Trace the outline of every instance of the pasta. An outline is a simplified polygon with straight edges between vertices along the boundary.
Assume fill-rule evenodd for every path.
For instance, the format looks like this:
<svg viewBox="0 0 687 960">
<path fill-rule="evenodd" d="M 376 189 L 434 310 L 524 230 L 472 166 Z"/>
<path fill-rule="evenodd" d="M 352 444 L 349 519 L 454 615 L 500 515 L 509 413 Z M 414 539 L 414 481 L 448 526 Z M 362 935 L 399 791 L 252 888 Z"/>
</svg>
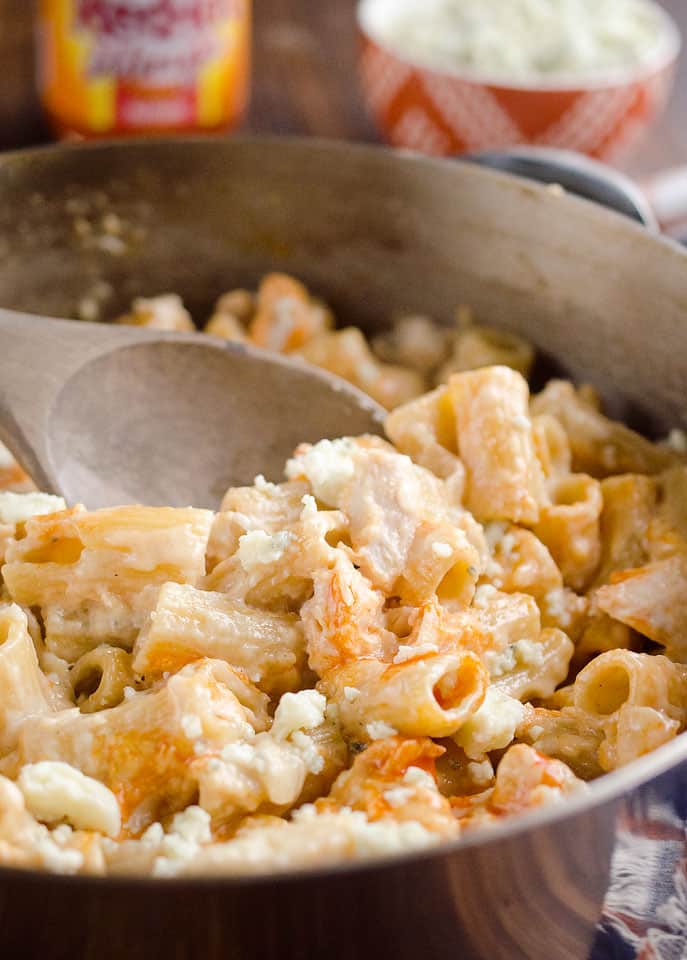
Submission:
<svg viewBox="0 0 687 960">
<path fill-rule="evenodd" d="M 135 641 L 132 666 L 149 684 L 167 672 L 176 672 L 186 664 L 206 657 L 225 660 L 232 665 L 243 670 L 260 689 L 269 694 L 277 694 L 300 687 L 305 667 L 305 643 L 300 623 L 293 614 L 273 614 L 252 608 L 223 594 L 197 589 L 187 584 L 166 583 L 160 590 L 157 602 Z"/>
<path fill-rule="evenodd" d="M 536 453 L 531 420 L 527 415 L 529 394 L 526 381 L 507 367 L 492 367 L 451 377 L 448 387 L 456 415 L 459 454 L 467 470 L 466 505 L 479 520 L 506 520 L 525 523 L 536 523 L 546 500 L 543 471 Z"/>
<path fill-rule="evenodd" d="M 572 384 L 562 381 L 551 381 L 544 391 L 533 400 L 532 411 L 535 415 L 548 414 L 557 418 L 566 431 L 573 456 L 573 469 L 600 478 L 628 473 L 654 475 L 680 463 L 680 454 L 666 446 L 656 445 L 624 425 L 606 418 L 581 392 L 575 390 Z"/>
<path fill-rule="evenodd" d="M 595 391 L 555 380 L 533 398 L 526 380 L 534 353 L 520 338 L 477 324 L 463 308 L 453 330 L 420 316 L 403 318 L 370 344 L 356 328 L 336 330 L 331 312 L 294 278 L 271 273 L 256 291 L 234 290 L 221 297 L 205 327 L 209 334 L 301 356 L 355 382 L 389 407 L 385 439 L 365 435 L 299 445 L 277 484 L 256 476 L 253 485 L 227 490 L 218 511 L 124 506 L 91 512 L 37 492 L 0 492 L 0 864 L 71 874 L 149 874 L 159 877 L 260 873 L 424 848 L 588 790 L 587 783 L 671 741 L 687 728 L 687 460 L 676 444 L 655 444 L 605 417 Z M 139 299 L 121 322 L 185 331 L 192 321 L 178 297 Z"/>
<path fill-rule="evenodd" d="M 25 606 L 40 608 L 45 626 L 45 643 L 50 651 L 70 661 L 101 643 L 109 643 L 130 649 L 134 639 L 153 603 L 159 586 L 168 581 L 197 583 L 204 574 L 204 558 L 212 517 L 210 511 L 196 510 L 157 509 L 133 506 L 88 512 L 79 508 L 29 519 L 21 536 L 7 547 L 2 575 L 12 599 Z"/>
<path fill-rule="evenodd" d="M 15 746 L 19 731 L 26 718 L 50 712 L 47 690 L 49 682 L 41 672 L 32 640 L 29 634 L 27 617 L 17 605 L 6 605 L 0 608 L 0 753 L 7 753 Z"/>
<path fill-rule="evenodd" d="M 69 673 L 73 697 L 82 713 L 89 713 L 115 706 L 123 700 L 127 688 L 133 688 L 136 680 L 131 660 L 131 655 L 122 649 L 104 644 L 84 654 L 73 664 Z"/>
</svg>

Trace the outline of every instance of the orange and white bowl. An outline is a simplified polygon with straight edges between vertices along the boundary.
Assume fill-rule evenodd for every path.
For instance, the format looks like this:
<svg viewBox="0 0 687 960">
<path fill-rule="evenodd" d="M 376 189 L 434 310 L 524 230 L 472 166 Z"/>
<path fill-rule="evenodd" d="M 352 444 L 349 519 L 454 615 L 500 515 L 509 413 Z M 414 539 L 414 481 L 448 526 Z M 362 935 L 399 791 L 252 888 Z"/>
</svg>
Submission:
<svg viewBox="0 0 687 960">
<path fill-rule="evenodd" d="M 651 0 L 661 23 L 660 38 L 640 63 L 606 75 L 558 80 L 511 81 L 479 74 L 472 70 L 448 70 L 412 60 L 392 48 L 370 29 L 370 17 L 366 15 L 375 0 L 361 0 L 358 6 L 358 25 L 361 38 L 360 75 L 365 101 L 382 135 L 393 145 L 439 156 L 529 144 L 575 150 L 603 160 L 614 160 L 637 144 L 664 108 L 671 92 L 682 39 L 677 26 L 667 13 Z"/>
</svg>

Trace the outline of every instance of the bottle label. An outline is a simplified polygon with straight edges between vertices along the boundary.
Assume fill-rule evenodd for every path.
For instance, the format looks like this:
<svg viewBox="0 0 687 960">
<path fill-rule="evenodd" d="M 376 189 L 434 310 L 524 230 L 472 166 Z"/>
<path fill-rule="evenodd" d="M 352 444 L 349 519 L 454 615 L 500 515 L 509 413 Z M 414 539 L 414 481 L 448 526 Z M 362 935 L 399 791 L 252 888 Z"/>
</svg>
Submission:
<svg viewBox="0 0 687 960">
<path fill-rule="evenodd" d="M 247 93 L 250 17 L 248 0 L 60 0 L 41 0 L 39 19 L 41 87 L 46 106 L 64 126 L 94 133 L 178 128 L 187 129 L 217 127 L 227 124 L 242 111 Z"/>
</svg>

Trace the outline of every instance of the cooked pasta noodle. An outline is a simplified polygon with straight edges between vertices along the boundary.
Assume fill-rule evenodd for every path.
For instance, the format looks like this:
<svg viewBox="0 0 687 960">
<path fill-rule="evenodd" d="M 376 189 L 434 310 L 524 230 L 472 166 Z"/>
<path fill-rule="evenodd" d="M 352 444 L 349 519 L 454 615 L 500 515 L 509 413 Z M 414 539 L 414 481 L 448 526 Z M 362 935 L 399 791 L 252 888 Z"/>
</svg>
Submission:
<svg viewBox="0 0 687 960">
<path fill-rule="evenodd" d="M 586 783 L 676 738 L 687 725 L 687 461 L 675 444 L 654 444 L 604 416 L 597 393 L 556 380 L 531 399 L 526 379 L 534 351 L 517 336 L 477 324 L 463 308 L 452 330 L 421 316 L 403 318 L 371 344 L 357 328 L 335 329 L 331 312 L 293 277 L 271 273 L 256 291 L 234 290 L 221 297 L 204 329 L 210 334 L 300 356 L 348 378 L 390 408 L 385 439 L 367 436 L 299 445 L 278 484 L 263 479 L 226 492 L 219 511 L 128 506 L 90 512 L 39 493 L 0 493 L 0 864 L 66 873 L 182 875 L 255 873 L 419 849 L 586 790 Z M 121 321 L 171 330 L 190 330 L 192 320 L 178 297 L 139 299 Z"/>
</svg>

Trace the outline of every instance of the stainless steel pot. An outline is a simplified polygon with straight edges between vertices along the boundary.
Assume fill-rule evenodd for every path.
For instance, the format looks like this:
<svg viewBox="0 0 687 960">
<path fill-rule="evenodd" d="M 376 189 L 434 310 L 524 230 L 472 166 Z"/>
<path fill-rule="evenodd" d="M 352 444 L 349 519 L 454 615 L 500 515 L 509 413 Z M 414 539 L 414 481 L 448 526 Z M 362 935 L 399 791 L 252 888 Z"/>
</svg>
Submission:
<svg viewBox="0 0 687 960">
<path fill-rule="evenodd" d="M 616 214 L 499 172 L 354 146 L 268 140 L 223 142 L 183 141 L 54 148 L 0 157 L 0 305 L 53 315 L 74 316 L 85 297 L 95 298 L 112 315 L 136 295 L 178 290 L 200 317 L 220 290 L 252 284 L 269 268 L 292 272 L 332 303 L 341 318 L 374 331 L 395 311 L 423 311 L 447 320 L 458 302 L 470 303 L 481 317 L 527 335 L 558 370 L 599 387 L 612 410 L 655 432 L 686 425 L 687 253 Z M 295 875 L 203 881 L 113 880 L 66 878 L 0 870 L 0 957 L 71 958 L 298 960 L 302 958 L 488 958 L 492 960 L 582 960 L 594 943 L 614 852 L 625 839 L 628 817 L 638 827 L 661 811 L 681 823 L 687 774 L 687 737 L 683 736 L 652 755 L 592 785 L 589 795 L 420 856 Z"/>
</svg>

